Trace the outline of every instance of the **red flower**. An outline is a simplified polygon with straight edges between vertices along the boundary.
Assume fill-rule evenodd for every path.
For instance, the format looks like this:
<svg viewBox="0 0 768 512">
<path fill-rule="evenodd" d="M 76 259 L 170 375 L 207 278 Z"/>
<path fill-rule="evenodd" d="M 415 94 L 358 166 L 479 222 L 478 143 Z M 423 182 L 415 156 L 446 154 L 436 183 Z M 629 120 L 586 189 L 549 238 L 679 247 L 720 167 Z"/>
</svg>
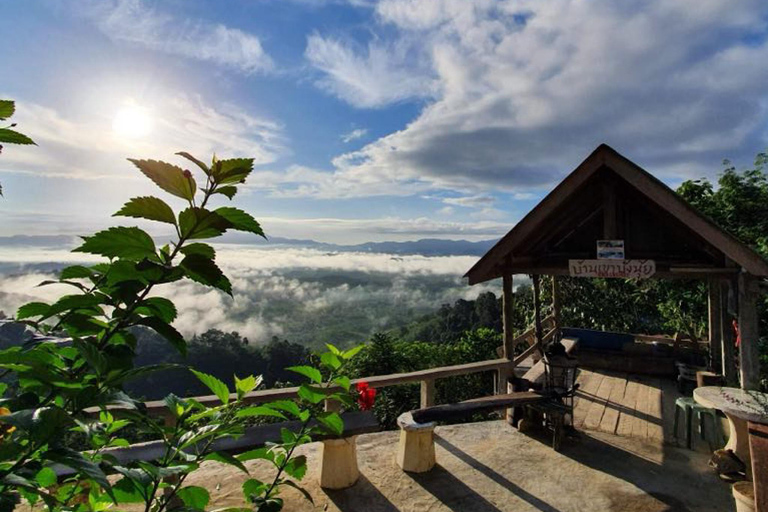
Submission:
<svg viewBox="0 0 768 512">
<path fill-rule="evenodd" d="M 376 393 L 376 389 L 369 386 L 368 383 L 363 381 L 356 384 L 356 388 L 358 395 L 357 401 L 359 406 L 361 410 L 366 411 L 372 409 L 374 404 Z"/>
</svg>

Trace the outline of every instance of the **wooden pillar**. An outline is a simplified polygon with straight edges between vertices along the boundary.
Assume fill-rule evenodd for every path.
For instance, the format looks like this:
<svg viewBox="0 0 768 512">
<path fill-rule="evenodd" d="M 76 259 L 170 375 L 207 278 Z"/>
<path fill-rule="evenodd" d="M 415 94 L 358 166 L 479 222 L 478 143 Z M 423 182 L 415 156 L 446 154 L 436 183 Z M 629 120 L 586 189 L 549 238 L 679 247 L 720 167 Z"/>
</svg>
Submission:
<svg viewBox="0 0 768 512">
<path fill-rule="evenodd" d="M 503 278 L 503 350 L 503 357 L 510 359 L 514 359 L 514 343 L 513 320 L 513 305 L 514 301 L 513 290 L 513 275 L 504 273 Z"/>
<path fill-rule="evenodd" d="M 739 354 L 741 388 L 748 390 L 759 390 L 760 384 L 759 345 L 757 299 L 758 295 L 755 280 L 743 271 L 739 276 L 738 283 L 738 321 L 741 340 Z"/>
<path fill-rule="evenodd" d="M 559 279 L 557 275 L 552 275 L 552 312 L 554 319 L 556 329 L 560 329 L 560 298 L 559 283 Z"/>
<path fill-rule="evenodd" d="M 721 325 L 722 321 L 720 290 L 720 283 L 715 279 L 710 279 L 708 283 L 708 333 L 710 356 L 710 369 L 718 374 L 722 366 L 721 359 L 722 361 L 722 329 Z"/>
<path fill-rule="evenodd" d="M 424 409 L 425 408 L 435 405 L 435 381 L 436 380 L 432 379 L 421 381 L 420 404 L 420 408 Z"/>
<path fill-rule="evenodd" d="M 535 318 L 535 325 L 536 341 L 539 345 L 541 350 L 543 350 L 542 342 L 543 338 L 541 315 L 540 286 L 540 276 L 537 274 L 532 275 L 533 289 L 534 312 Z"/>
<path fill-rule="evenodd" d="M 722 360 L 722 372 L 727 386 L 738 386 L 738 376 L 736 372 L 734 339 L 733 335 L 732 318 L 729 312 L 728 302 L 729 292 L 732 286 L 732 280 L 720 281 L 720 290 L 721 334 L 722 348 L 721 352 Z"/>
</svg>

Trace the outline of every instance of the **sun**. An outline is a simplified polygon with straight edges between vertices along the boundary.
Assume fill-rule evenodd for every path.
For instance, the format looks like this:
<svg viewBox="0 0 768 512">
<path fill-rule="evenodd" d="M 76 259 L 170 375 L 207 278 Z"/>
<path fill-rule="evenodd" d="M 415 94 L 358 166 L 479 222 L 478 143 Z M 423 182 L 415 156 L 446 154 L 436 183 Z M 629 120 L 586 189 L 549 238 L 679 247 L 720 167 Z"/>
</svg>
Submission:
<svg viewBox="0 0 768 512">
<path fill-rule="evenodd" d="M 152 132 L 153 124 L 153 120 L 151 115 L 147 109 L 135 103 L 127 103 L 118 110 L 114 118 L 112 126 L 114 133 L 120 137 L 131 138 L 139 138 L 147 136 Z"/>
</svg>

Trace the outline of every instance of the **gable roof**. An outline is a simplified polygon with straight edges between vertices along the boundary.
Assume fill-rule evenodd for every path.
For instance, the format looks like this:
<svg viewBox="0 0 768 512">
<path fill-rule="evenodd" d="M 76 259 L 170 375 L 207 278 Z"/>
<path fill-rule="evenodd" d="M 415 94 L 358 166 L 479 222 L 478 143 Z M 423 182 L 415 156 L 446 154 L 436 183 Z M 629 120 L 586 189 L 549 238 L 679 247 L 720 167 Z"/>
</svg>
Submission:
<svg viewBox="0 0 768 512">
<path fill-rule="evenodd" d="M 589 213 L 613 207 L 605 204 L 605 199 L 585 192 L 585 188 L 614 181 L 624 190 L 655 215 L 663 217 L 656 227 L 664 230 L 669 226 L 676 227 L 681 239 L 695 240 L 702 250 L 720 256 L 723 262 L 718 266 L 722 267 L 728 259 L 755 276 L 768 277 L 768 262 L 753 250 L 703 216 L 665 184 L 606 144 L 602 144 L 597 148 L 494 246 L 465 274 L 471 285 L 499 277 L 505 272 L 523 273 L 544 256 L 551 256 L 552 251 L 531 255 L 531 240 L 542 237 L 566 224 L 573 223 L 569 236 L 588 222 L 588 218 L 570 217 L 561 213 L 570 205 L 589 204 L 579 213 L 583 216 Z M 646 223 L 646 217 L 635 222 Z M 528 261 L 520 257 L 529 255 Z"/>
</svg>

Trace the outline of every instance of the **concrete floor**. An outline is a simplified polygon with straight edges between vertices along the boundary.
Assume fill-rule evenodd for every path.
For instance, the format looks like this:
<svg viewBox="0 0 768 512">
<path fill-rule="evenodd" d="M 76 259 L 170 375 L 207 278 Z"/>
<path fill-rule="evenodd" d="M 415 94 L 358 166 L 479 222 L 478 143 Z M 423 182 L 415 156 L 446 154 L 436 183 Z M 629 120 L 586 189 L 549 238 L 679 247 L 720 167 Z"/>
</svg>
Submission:
<svg viewBox="0 0 768 512">
<path fill-rule="evenodd" d="M 727 511 L 735 510 L 729 486 L 717 478 L 707 467 L 708 454 L 639 439 L 583 430 L 564 442 L 561 453 L 553 452 L 546 435 L 524 435 L 499 420 L 479 423 L 445 426 L 436 428 L 437 466 L 429 473 L 414 475 L 403 473 L 394 462 L 398 432 L 385 432 L 361 436 L 358 440 L 358 459 L 362 476 L 356 485 L 343 491 L 324 491 L 317 485 L 319 465 L 317 442 L 301 448 L 308 455 L 309 470 L 303 483 L 314 499 L 314 506 L 293 489 L 284 490 L 285 511 L 325 510 L 334 511 L 471 511 L 475 512 L 522 511 L 564 512 L 569 511 L 652 511 Z M 202 485 L 210 490 L 213 498 L 211 508 L 243 505 L 240 485 L 247 476 L 230 467 L 208 462 L 187 481 L 192 485 Z M 249 463 L 253 477 L 268 480 L 270 473 L 262 463 Z"/>
</svg>

